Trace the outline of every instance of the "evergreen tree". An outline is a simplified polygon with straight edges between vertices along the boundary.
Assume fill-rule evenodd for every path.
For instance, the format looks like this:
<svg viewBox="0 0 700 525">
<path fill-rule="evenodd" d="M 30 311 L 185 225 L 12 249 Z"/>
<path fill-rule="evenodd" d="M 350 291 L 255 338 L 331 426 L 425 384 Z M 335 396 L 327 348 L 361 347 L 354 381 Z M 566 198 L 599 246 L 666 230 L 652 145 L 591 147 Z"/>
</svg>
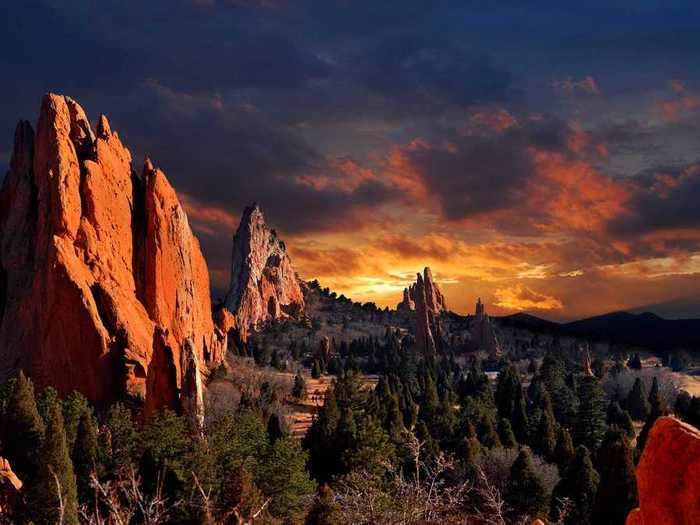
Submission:
<svg viewBox="0 0 700 525">
<path fill-rule="evenodd" d="M 56 400 L 45 406 L 47 416 L 46 433 L 38 458 L 40 462 L 35 476 L 31 481 L 28 492 L 29 506 L 29 512 L 34 522 L 40 524 L 53 524 L 59 522 L 62 508 L 63 518 L 62 523 L 66 525 L 78 525 L 78 508 L 76 480 L 68 450 L 62 413 L 60 403 Z"/>
<path fill-rule="evenodd" d="M 332 490 L 327 484 L 323 484 L 319 488 L 313 504 L 305 520 L 305 525 L 335 525 L 341 522 L 342 512 L 336 501 Z"/>
<path fill-rule="evenodd" d="M 312 367 L 311 375 L 313 379 L 319 379 L 321 376 L 321 368 L 319 363 L 318 360 L 314 360 Z"/>
<path fill-rule="evenodd" d="M 617 525 L 624 523 L 629 511 L 637 506 L 637 488 L 632 453 L 629 443 L 621 430 L 613 428 L 607 431 L 598 453 L 596 468 L 600 476 L 600 482 L 592 522 L 598 525 Z"/>
<path fill-rule="evenodd" d="M 438 457 L 440 452 L 439 447 L 431 435 L 424 420 L 419 420 L 415 428 L 416 439 L 424 443 L 422 450 L 423 452 L 423 459 L 430 460 Z"/>
<path fill-rule="evenodd" d="M 110 448 L 107 452 L 109 459 L 111 473 L 118 477 L 122 477 L 128 473 L 129 468 L 133 465 L 135 458 L 135 451 L 137 440 L 137 434 L 132 419 L 130 411 L 121 403 L 116 403 L 109 411 L 107 422 L 110 438 Z"/>
<path fill-rule="evenodd" d="M 40 452 L 44 434 L 44 423 L 39 414 L 35 400 L 33 384 L 21 371 L 9 396 L 5 410 L 2 440 L 3 450 L 2 454 L 10 461 L 13 469 L 20 479 L 25 480 L 32 478 L 41 460 Z"/>
<path fill-rule="evenodd" d="M 499 418 L 506 418 L 512 421 L 515 405 L 518 398 L 522 396 L 522 387 L 518 371 L 513 365 L 509 365 L 500 371 L 497 379 L 497 383 L 495 395 L 495 401 Z"/>
<path fill-rule="evenodd" d="M 272 497 L 269 507 L 270 512 L 275 516 L 283 517 L 291 523 L 297 523 L 302 520 L 303 504 L 304 498 L 314 492 L 316 486 L 309 477 L 306 467 L 308 456 L 293 437 L 279 438 L 268 449 L 255 472 L 255 481 L 264 494 Z"/>
<path fill-rule="evenodd" d="M 548 411 L 542 411 L 539 423 L 536 430 L 532 436 L 531 441 L 531 445 L 534 452 L 547 460 L 551 460 L 554 456 L 557 440 L 556 427 L 553 414 Z"/>
<path fill-rule="evenodd" d="M 479 440 L 484 447 L 489 448 L 495 448 L 501 446 L 500 440 L 498 434 L 495 430 L 491 419 L 488 414 L 483 414 L 476 428 L 476 430 Z"/>
<path fill-rule="evenodd" d="M 560 473 L 564 473 L 568 467 L 574 456 L 574 450 L 573 441 L 569 432 L 566 428 L 559 426 L 557 433 L 557 440 L 553 459 L 557 466 Z"/>
<path fill-rule="evenodd" d="M 527 448 L 522 448 L 511 468 L 510 477 L 506 487 L 505 500 L 513 510 L 515 515 L 519 518 L 526 516 L 532 519 L 539 517 L 546 518 L 549 510 L 549 499 L 546 488 L 542 480 L 538 475 L 534 467 L 531 454 Z"/>
<path fill-rule="evenodd" d="M 650 410 L 648 416 L 637 440 L 636 448 L 637 450 L 637 457 L 639 457 L 643 451 L 650 431 L 657 419 L 667 413 L 667 406 L 665 401 L 661 395 L 658 384 L 658 379 L 654 377 L 651 389 L 650 388 L 649 401 Z"/>
<path fill-rule="evenodd" d="M 519 443 L 526 443 L 528 439 L 528 432 L 529 422 L 526 410 L 526 403 L 522 391 L 522 390 L 516 392 L 516 396 L 513 407 L 514 407 L 511 419 L 512 428 L 515 436 Z"/>
<path fill-rule="evenodd" d="M 252 475 L 243 465 L 239 465 L 228 472 L 224 481 L 219 502 L 219 507 L 223 515 L 232 515 L 236 509 L 240 514 L 245 522 L 249 522 L 250 518 L 261 508 L 264 502 L 264 497 L 260 490 L 255 483 Z M 267 512 L 265 512 L 258 518 L 264 523 Z"/>
<path fill-rule="evenodd" d="M 370 474 L 378 476 L 384 473 L 388 465 L 394 458 L 395 449 L 388 435 L 382 428 L 378 421 L 374 417 L 366 416 L 360 419 L 357 429 L 355 446 L 346 456 L 345 461 L 350 470 L 361 468 Z"/>
<path fill-rule="evenodd" d="M 78 392 L 74 391 L 63 401 L 63 414 L 67 440 L 69 450 L 73 450 L 76 438 L 78 426 L 82 417 L 85 413 L 92 414 L 92 410 L 87 399 L 83 395 Z"/>
<path fill-rule="evenodd" d="M 629 439 L 633 438 L 635 434 L 634 426 L 631 418 L 628 412 L 620 407 L 619 403 L 612 400 L 608 407 L 606 421 L 609 426 L 615 426 L 623 430 Z"/>
<path fill-rule="evenodd" d="M 342 470 L 341 459 L 335 447 L 336 434 L 340 417 L 340 410 L 337 403 L 334 389 L 329 389 L 326 394 L 324 405 L 315 419 L 303 441 L 304 448 L 310 452 L 310 470 L 314 478 L 321 482 L 326 482 Z"/>
<path fill-rule="evenodd" d="M 605 430 L 605 406 L 604 393 L 598 379 L 593 376 L 587 376 L 582 379 L 579 389 L 579 404 L 577 416 L 574 426 L 574 442 L 580 445 L 584 445 L 591 450 L 595 450 L 603 437 Z"/>
<path fill-rule="evenodd" d="M 641 421 L 645 420 L 649 413 L 650 408 L 646 396 L 644 384 L 640 378 L 636 378 L 632 388 L 629 393 L 625 405 L 633 420 Z"/>
<path fill-rule="evenodd" d="M 509 420 L 505 418 L 501 418 L 498 422 L 497 430 L 499 438 L 501 445 L 505 448 L 513 448 L 517 446 L 517 442 L 514 434 Z"/>
<path fill-rule="evenodd" d="M 555 488 L 552 497 L 552 516 L 558 520 L 563 498 L 568 499 L 570 505 L 565 520 L 566 525 L 592 525 L 591 519 L 596 499 L 600 478 L 592 463 L 589 451 L 585 446 L 579 446 L 576 450 L 575 456 L 570 465 Z"/>
<path fill-rule="evenodd" d="M 302 375 L 296 374 L 294 379 L 294 383 L 292 391 L 292 396 L 298 399 L 303 399 L 306 393 L 306 384 L 304 379 Z"/>
<path fill-rule="evenodd" d="M 73 448 L 72 459 L 77 482 L 78 493 L 80 502 L 87 504 L 94 503 L 94 499 L 93 490 L 90 485 L 91 475 L 98 476 L 98 446 L 97 431 L 95 423 L 90 413 L 84 412 L 81 417 L 77 428 L 75 442 Z"/>
<path fill-rule="evenodd" d="M 267 435 L 271 443 L 274 444 L 276 440 L 286 436 L 282 426 L 282 423 L 278 415 L 273 413 L 269 416 L 267 427 Z"/>
</svg>

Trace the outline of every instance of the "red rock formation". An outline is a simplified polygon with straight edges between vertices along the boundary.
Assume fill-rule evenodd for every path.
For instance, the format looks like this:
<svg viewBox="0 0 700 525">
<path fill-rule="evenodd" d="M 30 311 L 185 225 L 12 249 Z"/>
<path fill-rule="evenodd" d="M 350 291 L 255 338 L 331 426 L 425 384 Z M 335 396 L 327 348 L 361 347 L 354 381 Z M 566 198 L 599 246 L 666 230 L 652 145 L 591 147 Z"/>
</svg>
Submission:
<svg viewBox="0 0 700 525">
<path fill-rule="evenodd" d="M 275 231 L 268 228 L 265 222 L 262 209 L 255 204 L 245 209 L 239 226 L 234 238 L 230 288 L 225 303 L 226 308 L 234 314 L 244 340 L 249 329 L 254 330 L 266 321 L 288 317 L 302 310 L 304 306 L 304 297 L 284 244 L 277 236 Z"/>
<path fill-rule="evenodd" d="M 488 352 L 490 359 L 495 360 L 499 358 L 501 354 L 501 348 L 493 325 L 488 315 L 486 314 L 484 305 L 479 298 L 476 304 L 475 310 L 475 314 L 470 324 L 470 332 L 472 344 L 476 349 Z"/>
<path fill-rule="evenodd" d="M 408 288 L 404 288 L 402 301 L 397 305 L 397 311 L 411 311 L 415 310 L 415 303 L 412 297 L 415 295 L 415 285 L 413 284 Z"/>
<path fill-rule="evenodd" d="M 594 374 L 592 368 L 592 362 L 590 352 L 588 348 L 583 349 L 583 374 L 587 376 L 593 376 Z"/>
<path fill-rule="evenodd" d="M 700 430 L 671 417 L 660 417 L 651 430 L 637 469 L 637 483 L 640 507 L 632 511 L 627 519 L 627 525 L 688 525 L 700 523 Z"/>
<path fill-rule="evenodd" d="M 18 498 L 23 485 L 22 481 L 14 473 L 8 460 L 0 457 L 0 522 L 5 522 L 2 518 L 3 515 L 12 516 Z M 12 523 L 11 519 L 8 523 Z"/>
<path fill-rule="evenodd" d="M 418 272 L 414 296 L 415 301 L 416 339 L 416 343 L 419 350 L 425 353 L 430 354 L 435 353 L 436 349 L 435 341 L 431 328 L 434 324 L 433 311 L 428 309 L 426 294 L 426 289 L 423 278 Z"/>
<path fill-rule="evenodd" d="M 162 406 L 182 407 L 187 398 L 202 395 L 182 389 L 188 368 L 199 367 L 198 375 L 222 360 L 226 336 L 214 328 L 211 312 L 208 271 L 196 239 L 192 235 L 186 217 L 173 190 L 162 173 L 147 162 L 141 178 L 131 169 L 131 155 L 102 115 L 93 134 L 83 109 L 69 97 L 48 94 L 43 100 L 35 137 L 29 122 L 18 124 L 11 164 L 0 197 L 0 351 L 0 381 L 23 367 L 39 385 L 51 385 L 64 395 L 76 389 L 100 406 L 126 396 L 143 403 L 147 412 Z"/>
<path fill-rule="evenodd" d="M 425 267 L 422 278 L 423 278 L 426 301 L 426 308 L 437 316 L 443 311 L 447 310 L 445 299 L 433 277 L 430 267 Z M 402 311 L 411 311 L 415 310 L 416 294 L 417 283 L 415 283 L 404 289 L 402 301 L 397 306 L 397 310 Z"/>
</svg>

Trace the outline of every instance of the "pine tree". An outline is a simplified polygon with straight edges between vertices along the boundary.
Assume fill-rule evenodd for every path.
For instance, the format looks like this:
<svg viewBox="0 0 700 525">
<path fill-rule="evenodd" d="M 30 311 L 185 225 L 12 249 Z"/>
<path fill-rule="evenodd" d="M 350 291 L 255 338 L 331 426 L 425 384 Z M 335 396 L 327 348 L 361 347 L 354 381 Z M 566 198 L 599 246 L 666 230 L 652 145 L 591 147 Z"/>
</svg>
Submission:
<svg viewBox="0 0 700 525">
<path fill-rule="evenodd" d="M 522 391 L 522 390 L 516 392 L 516 398 L 513 406 L 514 408 L 511 419 L 511 423 L 514 434 L 519 443 L 526 443 L 528 440 L 528 434 L 529 421 L 526 410 L 526 403 Z"/>
<path fill-rule="evenodd" d="M 650 407 L 646 397 L 644 383 L 640 378 L 636 378 L 632 388 L 629 393 L 625 405 L 633 420 L 641 421 L 645 420 L 649 413 Z"/>
<path fill-rule="evenodd" d="M 506 501 L 513 510 L 517 517 L 527 516 L 532 519 L 539 517 L 546 518 L 549 510 L 549 499 L 546 488 L 542 480 L 538 475 L 534 468 L 531 455 L 527 448 L 522 448 L 511 468 L 510 477 L 506 487 L 505 496 Z"/>
<path fill-rule="evenodd" d="M 78 425 L 84 413 L 93 413 L 87 399 L 83 395 L 78 392 L 74 391 L 63 402 L 63 414 L 67 440 L 69 450 L 73 450 L 77 434 Z"/>
<path fill-rule="evenodd" d="M 78 508 L 76 480 L 68 450 L 61 407 L 57 400 L 46 406 L 47 416 L 46 434 L 39 457 L 40 461 L 36 474 L 30 484 L 28 497 L 30 502 L 28 508 L 34 522 L 50 524 L 59 522 L 62 508 L 64 525 L 78 525 Z"/>
<path fill-rule="evenodd" d="M 631 418 L 628 412 L 620 407 L 619 403 L 612 400 L 608 407 L 606 418 L 606 421 L 609 426 L 615 426 L 623 430 L 629 439 L 633 438 L 635 434 L 634 426 Z"/>
<path fill-rule="evenodd" d="M 553 414 L 546 410 L 542 412 L 538 426 L 531 439 L 531 445 L 534 452 L 539 455 L 548 460 L 553 458 L 557 442 L 556 427 Z"/>
<path fill-rule="evenodd" d="M 97 431 L 95 423 L 90 413 L 83 413 L 78 424 L 75 441 L 73 448 L 72 458 L 76 477 L 79 499 L 83 503 L 87 504 L 93 502 L 94 492 L 90 485 L 92 475 L 98 476 L 98 448 Z"/>
<path fill-rule="evenodd" d="M 332 490 L 327 484 L 323 484 L 319 488 L 313 504 L 305 520 L 305 525 L 335 525 L 341 522 L 342 513 L 340 507 L 336 501 Z"/>
<path fill-rule="evenodd" d="M 306 393 L 306 384 L 304 378 L 300 374 L 296 374 L 294 379 L 294 383 L 292 391 L 292 396 L 298 399 L 303 399 Z"/>
<path fill-rule="evenodd" d="M 40 452 L 44 434 L 44 424 L 39 414 L 35 400 L 33 384 L 21 371 L 7 402 L 3 432 L 3 455 L 10 460 L 13 469 L 20 479 L 25 480 L 32 478 L 41 460 Z"/>
<path fill-rule="evenodd" d="M 585 446 L 579 446 L 576 450 L 575 456 L 562 478 L 555 488 L 552 497 L 552 514 L 554 519 L 558 519 L 563 498 L 568 499 L 570 505 L 565 520 L 566 525 L 592 525 L 591 518 L 596 499 L 600 478 L 592 463 L 589 451 Z"/>
<path fill-rule="evenodd" d="M 637 440 L 636 448 L 637 450 L 637 457 L 640 457 L 644 449 L 650 431 L 657 419 L 667 413 L 667 405 L 660 392 L 657 378 L 654 377 L 651 389 L 650 388 L 649 401 L 650 410 L 648 416 Z"/>
<path fill-rule="evenodd" d="M 107 427 L 109 431 L 111 447 L 108 453 L 111 473 L 117 477 L 123 477 L 128 471 L 133 464 L 135 459 L 135 449 L 137 441 L 137 434 L 132 419 L 130 411 L 121 403 L 116 403 L 109 411 L 107 422 Z"/>
<path fill-rule="evenodd" d="M 605 395 L 597 378 L 593 376 L 587 376 L 582 379 L 579 389 L 579 404 L 577 416 L 574 426 L 574 441 L 579 445 L 584 445 L 591 450 L 595 450 L 603 437 L 605 430 Z"/>
<path fill-rule="evenodd" d="M 319 363 L 318 360 L 314 360 L 312 367 L 311 375 L 313 379 L 319 379 L 321 376 L 321 368 Z"/>
<path fill-rule="evenodd" d="M 509 365 L 500 371 L 497 379 L 497 383 L 495 395 L 495 402 L 499 418 L 506 418 L 512 421 L 516 400 L 522 396 L 522 387 L 518 371 L 513 365 Z"/>
<path fill-rule="evenodd" d="M 494 428 L 493 423 L 488 414 L 484 414 L 479 421 L 476 430 L 479 440 L 484 447 L 489 448 L 495 448 L 501 446 L 500 440 L 498 435 Z"/>
<path fill-rule="evenodd" d="M 285 433 L 282 427 L 282 423 L 278 415 L 273 413 L 269 416 L 267 427 L 267 434 L 269 439 L 272 444 L 274 444 L 276 440 L 281 438 L 285 436 Z"/>
<path fill-rule="evenodd" d="M 617 525 L 625 522 L 626 517 L 630 510 L 637 506 L 637 488 L 632 453 L 629 443 L 621 430 L 613 428 L 607 431 L 599 450 L 596 462 L 596 468 L 600 476 L 600 482 L 592 522 L 598 525 Z"/>
<path fill-rule="evenodd" d="M 240 465 L 231 470 L 224 480 L 219 503 L 219 507 L 224 515 L 232 515 L 236 509 L 246 523 L 253 516 L 262 506 L 264 501 L 264 497 L 260 490 L 256 485 L 252 475 L 244 466 Z M 265 511 L 259 518 L 264 522 L 267 513 Z"/>
<path fill-rule="evenodd" d="M 517 446 L 517 442 L 514 434 L 509 419 L 501 418 L 498 422 L 497 430 L 498 434 L 501 444 L 504 448 L 513 448 Z"/>
<path fill-rule="evenodd" d="M 566 428 L 559 426 L 557 433 L 557 441 L 553 456 L 554 461 L 558 467 L 560 474 L 565 472 L 574 456 L 574 450 L 573 441 L 569 432 Z"/>
</svg>

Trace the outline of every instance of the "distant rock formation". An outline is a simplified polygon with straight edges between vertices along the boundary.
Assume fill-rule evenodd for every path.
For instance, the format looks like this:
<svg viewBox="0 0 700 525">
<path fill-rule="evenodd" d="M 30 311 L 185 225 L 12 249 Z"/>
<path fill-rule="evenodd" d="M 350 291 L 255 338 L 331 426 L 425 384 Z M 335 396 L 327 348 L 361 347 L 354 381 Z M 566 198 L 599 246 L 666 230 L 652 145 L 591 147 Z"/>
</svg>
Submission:
<svg viewBox="0 0 700 525">
<path fill-rule="evenodd" d="M 499 358 L 502 352 L 501 347 L 496 334 L 495 329 L 488 315 L 486 314 L 484 305 L 479 297 L 475 309 L 475 314 L 470 324 L 470 332 L 472 344 L 475 345 L 476 349 L 486 351 L 489 355 L 490 359 L 495 360 Z"/>
<path fill-rule="evenodd" d="M 100 116 L 94 133 L 82 108 L 69 97 L 51 94 L 43 97 L 36 135 L 28 121 L 18 123 L 10 168 L 0 194 L 0 382 L 22 368 L 41 386 L 51 385 L 64 395 L 77 389 L 99 407 L 126 397 L 148 412 L 164 407 L 182 410 L 186 405 L 201 410 L 201 375 L 222 361 L 226 347 L 225 335 L 213 325 L 207 265 L 176 194 L 163 173 L 147 160 L 140 177 L 132 171 L 130 154 L 104 116 Z"/>
<path fill-rule="evenodd" d="M 424 353 L 432 354 L 441 348 L 442 336 L 439 321 L 440 313 L 446 309 L 444 298 L 433 279 L 431 269 L 426 267 L 422 275 L 417 273 L 416 283 L 404 291 L 404 299 L 409 298 L 412 308 L 408 308 L 408 301 L 403 306 L 399 305 L 399 309 L 408 310 L 413 309 L 415 313 L 415 331 L 417 348 Z"/>
<path fill-rule="evenodd" d="M 425 292 L 425 303 L 427 309 L 437 316 L 443 311 L 447 310 L 445 299 L 433 277 L 430 268 L 426 266 L 423 273 L 423 280 Z M 397 310 L 402 311 L 412 311 L 416 309 L 416 304 L 417 282 L 404 289 L 402 301 L 397 306 Z"/>
<path fill-rule="evenodd" d="M 700 523 L 700 430 L 671 417 L 662 417 L 657 420 L 652 428 L 636 471 L 640 507 L 632 511 L 627 518 L 627 525 L 688 525 Z"/>
<path fill-rule="evenodd" d="M 248 331 L 254 330 L 266 321 L 292 316 L 302 311 L 304 306 L 304 297 L 297 277 L 283 241 L 278 238 L 275 230 L 267 228 L 262 209 L 255 204 L 245 209 L 239 226 L 234 237 L 230 288 L 225 301 L 225 307 L 234 314 L 242 339 L 246 338 Z"/>
</svg>

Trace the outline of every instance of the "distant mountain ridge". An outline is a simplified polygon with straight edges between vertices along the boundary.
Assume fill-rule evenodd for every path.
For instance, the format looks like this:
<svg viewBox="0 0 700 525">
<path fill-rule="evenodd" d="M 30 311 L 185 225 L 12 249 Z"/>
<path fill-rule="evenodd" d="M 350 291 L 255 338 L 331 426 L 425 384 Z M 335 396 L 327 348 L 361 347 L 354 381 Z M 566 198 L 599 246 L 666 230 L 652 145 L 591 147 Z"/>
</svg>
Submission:
<svg viewBox="0 0 700 525">
<path fill-rule="evenodd" d="M 595 340 L 606 340 L 612 343 L 623 344 L 661 349 L 685 348 L 691 350 L 700 350 L 700 319 L 665 319 L 652 312 L 635 313 L 618 311 L 566 323 L 559 323 L 542 319 L 527 313 L 519 313 L 498 318 L 498 322 L 506 326 L 564 334 Z"/>
</svg>

